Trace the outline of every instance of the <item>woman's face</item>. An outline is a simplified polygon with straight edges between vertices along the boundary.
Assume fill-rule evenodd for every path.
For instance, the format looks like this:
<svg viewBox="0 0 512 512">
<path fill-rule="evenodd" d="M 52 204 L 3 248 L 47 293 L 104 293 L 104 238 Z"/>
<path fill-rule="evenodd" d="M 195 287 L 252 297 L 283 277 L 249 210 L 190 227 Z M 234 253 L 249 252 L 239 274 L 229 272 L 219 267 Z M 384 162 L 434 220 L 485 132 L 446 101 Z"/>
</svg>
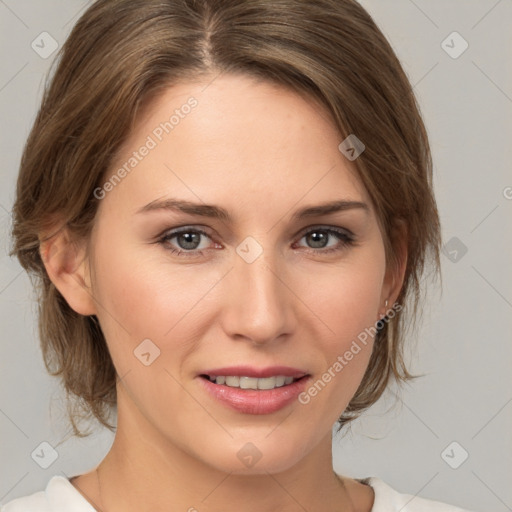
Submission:
<svg viewBox="0 0 512 512">
<path fill-rule="evenodd" d="M 281 471 L 293 466 L 324 439 L 356 391 L 373 350 L 371 335 L 363 344 L 361 334 L 376 323 L 388 293 L 383 241 L 372 204 L 350 161 L 337 149 L 342 140 L 323 109 L 289 90 L 241 76 L 231 75 L 200 83 L 189 82 L 174 86 L 152 103 L 119 154 L 111 170 L 112 183 L 95 192 L 101 201 L 92 236 L 92 287 L 95 308 L 118 374 L 119 431 L 128 420 L 145 436 L 181 450 L 199 460 L 224 471 L 246 472 Z M 270 390 L 245 390 L 207 381 L 204 374 L 255 376 L 306 376 L 299 383 Z M 254 380 L 240 379 L 247 386 L 272 387 L 283 379 Z M 340 202 L 350 202 L 326 214 L 320 207 Z M 244 369 L 216 371 L 230 366 Z"/>
</svg>

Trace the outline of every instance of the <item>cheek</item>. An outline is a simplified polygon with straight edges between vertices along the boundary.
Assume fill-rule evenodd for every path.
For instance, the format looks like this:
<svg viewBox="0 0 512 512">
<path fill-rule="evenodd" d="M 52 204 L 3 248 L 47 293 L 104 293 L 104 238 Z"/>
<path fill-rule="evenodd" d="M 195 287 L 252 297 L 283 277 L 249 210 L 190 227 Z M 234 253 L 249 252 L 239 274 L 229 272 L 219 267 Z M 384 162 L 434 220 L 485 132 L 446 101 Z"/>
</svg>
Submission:
<svg viewBox="0 0 512 512">
<path fill-rule="evenodd" d="M 150 248 L 134 248 L 128 247 L 121 249 L 123 242 L 119 240 L 114 243 L 98 245 L 107 249 L 97 253 L 96 261 L 94 295 L 100 305 L 98 315 L 116 366 L 121 365 L 125 368 L 134 364 L 133 352 L 144 339 L 150 339 L 162 352 L 171 347 L 179 353 L 179 343 L 183 344 L 185 350 L 199 335 L 199 330 L 202 323 L 197 319 L 205 314 L 202 300 L 223 275 L 218 270 L 201 273 L 200 278 L 195 268 L 168 263 L 164 251 L 155 246 Z"/>
<path fill-rule="evenodd" d="M 314 279 L 309 281 L 304 294 L 313 312 L 317 314 L 338 344 L 350 341 L 366 328 L 375 324 L 380 306 L 381 289 L 384 276 L 384 262 L 375 262 L 374 257 L 366 258 L 358 256 L 357 264 L 347 264 L 330 271 L 316 274 Z"/>
<path fill-rule="evenodd" d="M 325 414 L 333 419 L 345 408 L 359 386 L 371 356 L 380 301 L 381 288 L 384 275 L 384 255 L 379 260 L 370 251 L 367 258 L 359 257 L 357 264 L 343 266 L 324 275 L 316 275 L 314 281 L 315 287 L 309 287 L 307 302 L 326 328 L 321 330 L 327 334 L 317 338 L 317 347 L 322 354 L 323 362 L 323 371 L 306 391 L 305 402 L 309 400 L 323 403 L 325 407 Z M 321 395 L 321 399 L 317 401 L 316 397 Z"/>
</svg>

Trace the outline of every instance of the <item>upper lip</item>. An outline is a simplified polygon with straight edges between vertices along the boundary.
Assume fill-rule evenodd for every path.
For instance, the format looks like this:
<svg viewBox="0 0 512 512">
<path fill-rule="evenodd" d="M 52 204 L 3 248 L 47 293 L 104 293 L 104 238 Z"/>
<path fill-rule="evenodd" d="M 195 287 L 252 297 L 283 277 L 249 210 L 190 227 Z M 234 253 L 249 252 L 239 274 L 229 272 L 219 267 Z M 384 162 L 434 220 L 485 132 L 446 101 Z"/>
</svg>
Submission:
<svg viewBox="0 0 512 512">
<path fill-rule="evenodd" d="M 285 366 L 272 366 L 263 368 L 259 368 L 248 366 L 235 366 L 231 367 L 225 367 L 205 370 L 199 374 L 201 375 L 216 376 L 244 376 L 256 378 L 263 378 L 281 375 L 296 378 L 300 378 L 309 374 L 306 372 L 296 368 Z"/>
</svg>

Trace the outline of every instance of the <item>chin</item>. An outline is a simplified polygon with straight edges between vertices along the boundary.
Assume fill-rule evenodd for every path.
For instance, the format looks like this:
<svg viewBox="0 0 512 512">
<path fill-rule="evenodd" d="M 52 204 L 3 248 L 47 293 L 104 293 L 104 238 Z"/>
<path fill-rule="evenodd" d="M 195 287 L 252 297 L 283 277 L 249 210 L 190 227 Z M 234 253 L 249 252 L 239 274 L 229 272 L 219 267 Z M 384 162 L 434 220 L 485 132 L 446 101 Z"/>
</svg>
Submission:
<svg viewBox="0 0 512 512">
<path fill-rule="evenodd" d="M 254 475 L 284 472 L 296 465 L 314 446 L 312 440 L 302 432 L 300 436 L 294 436 L 284 430 L 278 433 L 267 428 L 264 432 L 255 432 L 253 436 L 246 434 L 225 439 L 225 443 L 217 442 L 211 437 L 207 439 L 208 445 L 202 450 L 200 446 L 196 445 L 195 454 L 205 463 L 219 471 L 241 475 Z"/>
</svg>

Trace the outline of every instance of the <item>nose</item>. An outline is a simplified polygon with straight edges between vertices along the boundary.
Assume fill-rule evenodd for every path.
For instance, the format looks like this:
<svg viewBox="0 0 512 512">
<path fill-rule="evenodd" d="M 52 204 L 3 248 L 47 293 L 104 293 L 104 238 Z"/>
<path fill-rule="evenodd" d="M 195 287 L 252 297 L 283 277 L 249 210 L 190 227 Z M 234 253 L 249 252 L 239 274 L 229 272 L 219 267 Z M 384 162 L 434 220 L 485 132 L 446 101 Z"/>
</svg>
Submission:
<svg viewBox="0 0 512 512">
<path fill-rule="evenodd" d="M 224 299 L 221 314 L 221 320 L 225 333 L 233 339 L 243 339 L 258 345 L 262 345 L 290 335 L 297 326 L 296 306 L 296 299 L 286 281 L 286 273 L 283 268 L 284 263 L 278 264 L 275 258 L 271 258 L 266 250 L 262 255 L 250 264 L 236 254 L 234 266 L 225 279 L 223 294 Z"/>
</svg>

